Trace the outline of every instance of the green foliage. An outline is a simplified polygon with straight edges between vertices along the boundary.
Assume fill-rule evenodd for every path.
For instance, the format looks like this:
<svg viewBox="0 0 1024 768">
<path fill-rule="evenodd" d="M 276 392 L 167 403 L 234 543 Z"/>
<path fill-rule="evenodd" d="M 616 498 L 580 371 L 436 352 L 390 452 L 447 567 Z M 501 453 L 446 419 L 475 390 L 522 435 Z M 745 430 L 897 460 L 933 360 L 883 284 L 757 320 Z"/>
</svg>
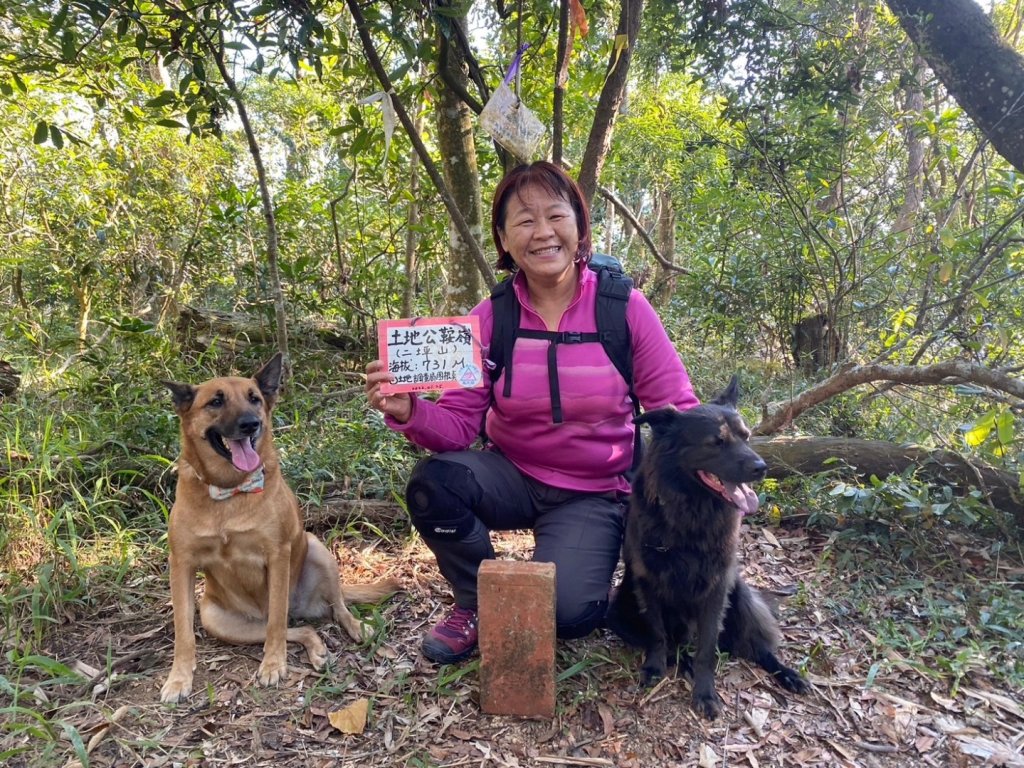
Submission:
<svg viewBox="0 0 1024 768">
<path fill-rule="evenodd" d="M 269 2 L 188 6 L 164 2 L 134 3 L 14 3 L 0 30 L 0 308 L 0 356 L 23 374 L 22 389 L 0 403 L 0 604 L 6 657 L 0 687 L 15 703 L 5 713 L 49 757 L 63 738 L 77 750 L 82 740 L 29 696 L 21 680 L 64 681 L 64 671 L 38 660 L 47 629 L 131 581 L 133 569 L 162 563 L 163 529 L 171 498 L 178 426 L 160 382 L 251 372 L 274 351 L 260 343 L 274 321 L 264 211 L 218 59 L 238 84 L 265 159 L 281 246 L 279 266 L 293 338 L 293 377 L 274 420 L 285 471 L 305 503 L 333 494 L 397 501 L 416 453 L 364 406 L 359 375 L 374 352 L 376 319 L 397 316 L 410 286 L 416 315 L 434 314 L 449 293 L 448 218 L 428 182 L 413 201 L 409 139 L 399 129 L 386 156 L 381 111 L 357 102 L 380 89 L 341 6 Z M 1022 366 L 1024 320 L 1021 179 L 982 143 L 965 115 L 919 67 L 902 31 L 882 6 L 743 0 L 717 19 L 713 4 L 685 4 L 650 1 L 630 83 L 600 182 L 623 200 L 682 273 L 665 273 L 620 214 L 594 201 L 595 242 L 619 256 L 655 304 L 704 398 L 739 372 L 748 422 L 832 371 L 796 372 L 790 348 L 794 321 L 821 312 L 835 320 L 850 360 L 912 366 L 953 358 L 1012 373 Z M 960 498 L 909 473 L 857 483 L 828 476 L 768 489 L 775 507 L 804 509 L 814 530 L 835 534 L 830 553 L 843 572 L 855 572 L 880 548 L 908 567 L 925 562 L 915 531 L 983 533 L 998 542 L 1006 525 L 974 496 Z M 948 446 L 1018 473 L 1023 452 L 1017 400 L 972 382 L 952 386 L 849 391 L 802 415 L 794 430 Z M 983 658 L 1019 675 L 1011 651 L 991 651 L 1014 627 L 1014 597 L 972 582 L 950 599 L 922 578 L 920 610 L 936 620 L 886 623 L 877 642 L 910 655 L 946 648 L 933 657 L 947 679 L 958 680 Z M 422 104 L 424 141 L 433 147 L 438 117 L 435 106 L 437 41 L 467 6 L 434 7 L 403 0 L 366 5 L 365 17 L 404 105 Z M 581 158 L 611 55 L 617 4 L 587 3 L 591 34 L 576 39 L 565 96 L 566 158 Z M 557 6 L 523 3 L 522 100 L 544 120 L 550 120 Z M 470 40 L 488 88 L 500 82 L 516 46 L 516 18 L 499 19 L 488 5 Z M 578 704 L 594 699 L 598 680 L 625 665 L 567 656 L 559 664 Z M 177 325 L 188 305 L 245 315 L 244 333 L 188 333 Z M 922 141 L 921 202 L 902 226 L 909 142 Z M 491 142 L 476 132 L 485 198 L 503 172 Z M 405 248 L 411 202 L 420 205 L 413 272 L 406 270 Z M 466 672 L 447 671 L 435 695 L 467 696 Z M 402 536 L 357 520 L 332 536 Z M 1013 11 L 1000 2 L 994 13 L 1009 30 Z M 334 348 L 316 341 L 318 331 L 329 332 Z"/>
<path fill-rule="evenodd" d="M 987 508 L 980 500 L 981 493 L 975 491 L 965 497 L 955 497 L 952 489 L 947 486 L 937 487 L 913 478 L 914 468 L 900 475 L 895 475 L 883 480 L 871 475 L 868 486 L 837 481 L 828 492 L 837 502 L 835 509 L 839 521 L 850 519 L 869 522 L 879 522 L 883 525 L 894 524 L 929 528 L 935 525 L 952 524 L 965 527 L 973 527 L 988 517 Z"/>
</svg>

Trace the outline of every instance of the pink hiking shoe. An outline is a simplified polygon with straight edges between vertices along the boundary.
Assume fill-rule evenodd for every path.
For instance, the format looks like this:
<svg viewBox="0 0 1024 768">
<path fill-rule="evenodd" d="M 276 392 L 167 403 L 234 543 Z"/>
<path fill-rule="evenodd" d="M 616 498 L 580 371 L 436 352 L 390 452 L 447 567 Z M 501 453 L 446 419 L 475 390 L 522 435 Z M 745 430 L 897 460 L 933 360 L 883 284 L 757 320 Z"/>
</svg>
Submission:
<svg viewBox="0 0 1024 768">
<path fill-rule="evenodd" d="M 477 619 L 477 612 L 471 609 L 454 607 L 447 617 L 430 630 L 425 636 L 421 648 L 424 656 L 431 661 L 442 664 L 451 664 L 467 658 L 476 649 L 478 640 Z"/>
</svg>

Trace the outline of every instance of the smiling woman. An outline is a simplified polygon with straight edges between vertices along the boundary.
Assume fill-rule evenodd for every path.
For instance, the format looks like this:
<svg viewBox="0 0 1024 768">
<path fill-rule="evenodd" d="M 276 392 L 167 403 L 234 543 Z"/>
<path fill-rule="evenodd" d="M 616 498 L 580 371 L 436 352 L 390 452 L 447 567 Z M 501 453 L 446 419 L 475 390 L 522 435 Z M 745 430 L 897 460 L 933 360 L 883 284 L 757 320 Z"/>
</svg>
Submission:
<svg viewBox="0 0 1024 768">
<path fill-rule="evenodd" d="M 386 414 L 386 423 L 420 446 L 438 453 L 415 466 L 405 493 L 412 520 L 454 591 L 455 609 L 423 637 L 422 653 L 433 662 L 452 663 L 468 657 L 477 645 L 477 572 L 481 561 L 495 557 L 489 533 L 494 530 L 533 529 L 535 561 L 555 563 L 556 572 L 573 578 L 556 578 L 556 624 L 560 638 L 582 638 L 602 623 L 623 534 L 623 503 L 630 486 L 625 474 L 632 467 L 635 431 L 629 387 L 609 357 L 597 334 L 598 276 L 586 266 L 592 254 L 589 212 L 578 185 L 556 164 L 538 162 L 514 168 L 498 185 L 492 207 L 492 233 L 498 255 L 497 267 L 512 274 L 504 288 L 519 308 L 506 363 L 478 388 L 448 390 L 436 402 L 404 394 L 381 397 L 380 387 L 392 377 L 379 360 L 368 364 L 366 390 L 370 405 Z M 697 404 L 685 369 L 653 309 L 639 291 L 623 293 L 633 367 L 634 392 L 645 409 L 671 405 L 682 411 Z M 480 318 L 481 342 L 493 365 L 494 301 L 488 298 L 471 311 Z M 470 450 L 483 422 L 488 439 L 484 450 Z"/>
<path fill-rule="evenodd" d="M 518 190 L 506 198 L 497 230 L 501 247 L 518 270 L 522 272 L 534 304 L 549 330 L 556 330 L 561 316 L 575 293 L 576 281 L 576 266 L 581 260 L 578 250 L 580 242 L 577 218 L 570 202 L 564 197 L 550 191 L 543 184 L 535 183 Z"/>
</svg>

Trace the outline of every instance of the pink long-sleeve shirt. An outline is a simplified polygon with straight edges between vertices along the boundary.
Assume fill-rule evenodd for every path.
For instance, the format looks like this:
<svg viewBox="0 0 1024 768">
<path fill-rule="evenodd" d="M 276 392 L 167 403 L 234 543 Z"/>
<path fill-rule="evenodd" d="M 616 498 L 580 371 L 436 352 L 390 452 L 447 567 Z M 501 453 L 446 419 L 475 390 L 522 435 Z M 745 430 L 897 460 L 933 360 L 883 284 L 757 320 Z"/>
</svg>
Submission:
<svg viewBox="0 0 1024 768">
<path fill-rule="evenodd" d="M 517 338 L 511 363 L 513 370 L 511 398 L 503 397 L 505 370 L 493 385 L 485 371 L 483 388 L 447 390 L 436 402 L 414 397 L 410 419 L 402 425 L 388 416 L 386 423 L 419 446 L 435 452 L 466 450 L 477 438 L 486 413 L 486 433 L 493 444 L 524 474 L 554 487 L 587 492 L 629 491 L 629 485 L 623 475 L 632 464 L 634 431 L 632 407 L 626 383 L 599 343 L 558 344 L 557 358 L 563 422 L 553 422 L 547 362 L 548 340 Z M 653 308 L 640 291 L 631 292 L 626 315 L 632 341 L 635 392 L 645 411 L 671 404 L 682 411 L 698 405 L 687 372 Z M 595 332 L 598 279 L 593 271 L 582 267 L 578 292 L 561 318 L 558 331 Z M 520 329 L 547 330 L 531 303 L 521 273 L 514 278 L 513 287 L 521 306 Z M 486 358 L 493 327 L 492 302 L 486 298 L 471 311 L 480 318 L 481 340 Z"/>
</svg>

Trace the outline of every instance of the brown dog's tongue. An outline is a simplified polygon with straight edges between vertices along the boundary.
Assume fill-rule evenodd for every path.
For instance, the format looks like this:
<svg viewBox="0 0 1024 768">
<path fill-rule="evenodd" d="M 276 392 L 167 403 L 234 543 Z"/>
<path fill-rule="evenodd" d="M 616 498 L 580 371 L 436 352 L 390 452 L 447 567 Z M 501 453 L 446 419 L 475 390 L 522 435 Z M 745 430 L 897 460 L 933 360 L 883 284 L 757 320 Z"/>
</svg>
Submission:
<svg viewBox="0 0 1024 768">
<path fill-rule="evenodd" d="M 743 515 L 747 515 L 755 513 L 759 506 L 759 500 L 757 495 L 749 485 L 743 484 L 724 483 L 724 493 L 737 507 Z"/>
<path fill-rule="evenodd" d="M 241 471 L 248 472 L 252 472 L 260 466 L 261 460 L 258 453 L 253 449 L 250 440 L 246 438 L 241 440 L 232 440 L 228 441 L 231 452 L 232 462 L 235 467 Z"/>
</svg>

